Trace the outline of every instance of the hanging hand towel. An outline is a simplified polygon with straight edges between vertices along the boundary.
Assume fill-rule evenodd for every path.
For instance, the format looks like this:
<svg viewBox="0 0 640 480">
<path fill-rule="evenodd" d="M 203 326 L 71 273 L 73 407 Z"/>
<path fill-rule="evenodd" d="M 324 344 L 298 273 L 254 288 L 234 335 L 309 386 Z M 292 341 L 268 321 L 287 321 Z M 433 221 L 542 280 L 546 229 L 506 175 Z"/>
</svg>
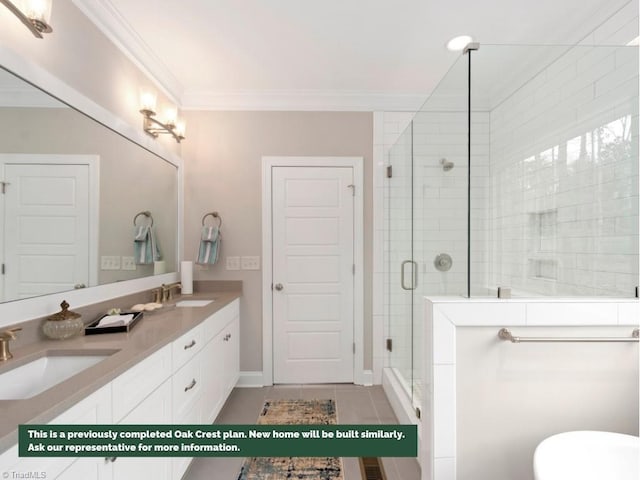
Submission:
<svg viewBox="0 0 640 480">
<path fill-rule="evenodd" d="M 154 232 L 151 226 L 143 225 L 134 227 L 134 256 L 136 264 L 150 264 L 161 259 L 161 255 L 156 241 Z"/>
<path fill-rule="evenodd" d="M 202 265 L 212 265 L 216 263 L 218 259 L 218 255 L 221 239 L 219 227 L 215 226 L 202 226 L 201 238 L 198 256 L 196 263 Z"/>
</svg>

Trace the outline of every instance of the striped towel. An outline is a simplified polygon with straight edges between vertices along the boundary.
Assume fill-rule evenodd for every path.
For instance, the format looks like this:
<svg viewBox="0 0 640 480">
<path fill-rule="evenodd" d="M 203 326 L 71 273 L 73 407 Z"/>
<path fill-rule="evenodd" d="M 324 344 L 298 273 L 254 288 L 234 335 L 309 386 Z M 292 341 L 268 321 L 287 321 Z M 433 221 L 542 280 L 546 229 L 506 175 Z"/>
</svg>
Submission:
<svg viewBox="0 0 640 480">
<path fill-rule="evenodd" d="M 151 264 L 161 259 L 160 251 L 152 227 L 147 225 L 143 225 L 141 226 L 134 226 L 134 256 L 136 264 Z"/>
<path fill-rule="evenodd" d="M 218 259 L 218 255 L 221 239 L 219 227 L 215 226 L 203 226 L 202 229 L 198 256 L 196 263 L 202 265 L 212 265 L 216 263 Z"/>
</svg>

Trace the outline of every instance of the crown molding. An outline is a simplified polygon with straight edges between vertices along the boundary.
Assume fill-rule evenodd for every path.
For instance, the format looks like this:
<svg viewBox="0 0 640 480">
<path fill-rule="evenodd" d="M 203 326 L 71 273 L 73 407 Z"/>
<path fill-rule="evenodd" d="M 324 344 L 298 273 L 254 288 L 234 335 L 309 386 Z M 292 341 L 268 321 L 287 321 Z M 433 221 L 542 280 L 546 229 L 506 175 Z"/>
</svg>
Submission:
<svg viewBox="0 0 640 480">
<path fill-rule="evenodd" d="M 183 86 L 173 74 L 131 26 L 116 7 L 108 0 L 71 0 L 110 41 L 145 74 L 149 77 L 164 94 L 179 106 L 183 91 Z"/>
<path fill-rule="evenodd" d="M 182 99 L 182 110 L 246 111 L 413 111 L 417 111 L 427 98 L 427 94 L 396 94 L 374 93 L 319 91 L 228 91 L 224 92 L 186 91 Z"/>
</svg>

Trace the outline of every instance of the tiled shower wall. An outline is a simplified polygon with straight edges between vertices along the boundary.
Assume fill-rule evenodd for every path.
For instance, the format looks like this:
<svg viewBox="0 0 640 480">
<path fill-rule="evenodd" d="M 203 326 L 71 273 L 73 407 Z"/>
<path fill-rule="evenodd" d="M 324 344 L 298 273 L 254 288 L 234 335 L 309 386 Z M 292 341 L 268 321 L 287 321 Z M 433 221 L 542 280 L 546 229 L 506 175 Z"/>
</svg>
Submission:
<svg viewBox="0 0 640 480">
<path fill-rule="evenodd" d="M 515 291 L 550 296 L 633 296 L 638 277 L 638 54 L 637 48 L 591 47 L 576 47 L 545 69 L 503 103 L 491 111 L 491 157 L 490 284 L 511 286 Z"/>
<path fill-rule="evenodd" d="M 593 49 L 588 55 L 570 55 L 562 62 L 550 66 L 500 105 L 472 115 L 472 296 L 496 294 L 490 287 L 507 284 L 526 295 L 632 295 L 631 286 L 638 283 L 638 157 L 615 160 L 608 154 L 627 139 L 625 148 L 638 155 L 637 49 L 629 59 L 626 53 Z M 442 111 L 421 114 L 415 118 L 416 198 L 415 256 L 419 263 L 418 295 L 457 295 L 466 291 L 466 212 L 461 193 L 466 199 L 466 129 L 460 129 L 463 108 L 438 108 Z M 410 369 L 411 326 L 407 313 L 406 292 L 400 288 L 400 261 L 409 253 L 401 234 L 393 236 L 388 231 L 405 213 L 389 210 L 389 195 L 392 183 L 406 185 L 406 171 L 396 168 L 393 180 L 387 181 L 383 170 L 390 160 L 389 152 L 415 115 L 409 112 L 377 112 L 374 117 L 376 146 L 375 203 L 376 244 L 380 246 L 374 261 L 374 324 L 378 330 L 374 334 L 374 364 L 389 366 L 382 339 L 395 332 L 394 354 Z M 583 44 L 622 45 L 638 35 L 638 3 L 630 2 L 584 39 Z M 443 252 L 453 255 L 453 269 L 445 275 L 433 269 L 433 256 Z M 438 169 L 441 157 L 456 163 L 449 173 Z M 408 190 L 401 186 L 393 193 L 403 195 L 406 209 Z M 414 311 L 421 314 L 421 306 L 414 302 Z M 548 250 L 555 255 L 547 259 Z"/>
<path fill-rule="evenodd" d="M 393 349 L 388 366 L 396 367 L 406 379 L 421 377 L 418 368 L 421 363 L 423 295 L 465 295 L 467 286 L 467 117 L 463 109 L 455 110 L 453 104 L 450 110 L 426 111 L 414 116 L 412 125 L 405 126 L 412 115 L 384 112 L 385 163 L 393 166 L 393 177 L 385 180 L 384 196 L 385 228 L 384 238 L 385 268 L 385 309 L 388 322 L 385 326 L 385 334 L 393 340 Z M 488 180 L 489 140 L 489 114 L 483 113 L 473 116 L 475 150 L 472 155 L 473 174 Z M 472 229 L 484 229 L 486 219 L 487 181 L 482 181 L 482 187 L 473 188 Z M 413 258 L 417 265 L 417 285 L 413 295 L 414 325 L 411 324 L 411 293 L 401 288 L 401 263 Z M 486 249 L 483 231 L 473 243 L 472 256 L 474 276 L 486 285 L 486 270 L 484 262 Z M 450 270 L 443 272 L 436 269 L 434 262 L 437 255 L 443 253 L 450 255 L 453 262 Z M 410 266 L 406 265 L 405 284 L 411 285 Z M 442 161 L 451 163 L 453 167 L 448 170 L 443 169 Z M 410 246 L 413 234 L 413 252 Z M 421 385 L 413 385 L 419 391 Z"/>
</svg>

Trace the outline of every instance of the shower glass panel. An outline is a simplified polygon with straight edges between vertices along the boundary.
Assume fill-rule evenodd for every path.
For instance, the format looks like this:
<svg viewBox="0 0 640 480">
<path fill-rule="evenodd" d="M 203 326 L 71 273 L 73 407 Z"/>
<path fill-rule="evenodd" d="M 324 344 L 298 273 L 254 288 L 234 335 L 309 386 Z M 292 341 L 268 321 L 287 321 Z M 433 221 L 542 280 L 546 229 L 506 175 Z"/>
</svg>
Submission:
<svg viewBox="0 0 640 480">
<path fill-rule="evenodd" d="M 530 46 L 482 45 L 472 56 L 471 231 L 471 292 L 472 296 L 495 295 L 497 286 L 510 287 L 514 296 L 576 296 L 633 297 L 638 283 L 638 46 Z"/>
<path fill-rule="evenodd" d="M 412 226 L 413 222 L 412 209 L 413 200 L 412 191 L 412 127 L 410 123 L 388 154 L 394 180 L 387 183 L 387 216 L 388 228 L 387 269 L 389 276 L 387 280 L 389 329 L 387 333 L 391 343 L 388 359 L 388 366 L 392 368 L 397 378 L 402 384 L 406 392 L 412 392 L 412 304 L 412 292 L 411 288 L 413 267 L 412 260 Z"/>
<path fill-rule="evenodd" d="M 424 295 L 467 295 L 467 134 L 468 130 L 467 95 L 468 59 L 463 56 L 449 71 L 389 152 L 389 162 L 393 173 L 387 184 L 387 207 L 388 235 L 387 239 L 389 328 L 388 337 L 392 343 L 388 358 L 388 364 L 409 395 L 414 408 L 419 406 L 424 388 L 422 374 Z"/>
<path fill-rule="evenodd" d="M 639 282 L 638 69 L 638 46 L 524 46 L 483 44 L 477 49 L 460 56 L 388 153 L 394 176 L 388 179 L 386 201 L 387 230 L 386 235 L 388 337 L 392 343 L 387 364 L 406 390 L 413 406 L 419 406 L 421 393 L 426 387 L 421 370 L 423 350 L 423 296 L 496 296 L 497 287 L 510 287 L 513 296 L 634 297 Z"/>
</svg>

